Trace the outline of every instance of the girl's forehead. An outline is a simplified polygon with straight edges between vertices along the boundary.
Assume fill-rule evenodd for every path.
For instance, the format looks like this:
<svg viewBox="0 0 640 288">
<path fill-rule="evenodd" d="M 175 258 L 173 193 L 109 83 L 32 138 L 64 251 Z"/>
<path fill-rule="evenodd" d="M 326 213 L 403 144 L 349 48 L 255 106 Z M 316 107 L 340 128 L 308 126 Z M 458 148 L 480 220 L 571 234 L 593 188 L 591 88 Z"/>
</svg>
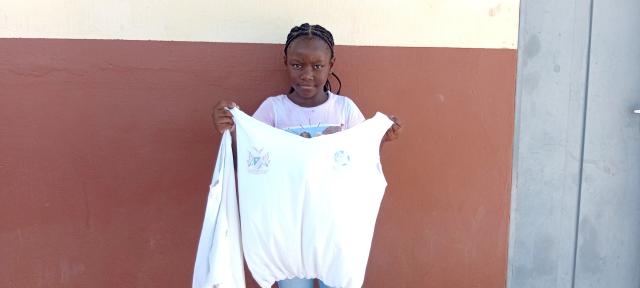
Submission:
<svg viewBox="0 0 640 288">
<path fill-rule="evenodd" d="M 309 53 L 319 51 L 326 51 L 330 56 L 331 50 L 329 46 L 326 42 L 319 38 L 314 36 L 304 36 L 294 40 L 290 45 L 287 50 L 287 54 L 300 53 Z"/>
</svg>

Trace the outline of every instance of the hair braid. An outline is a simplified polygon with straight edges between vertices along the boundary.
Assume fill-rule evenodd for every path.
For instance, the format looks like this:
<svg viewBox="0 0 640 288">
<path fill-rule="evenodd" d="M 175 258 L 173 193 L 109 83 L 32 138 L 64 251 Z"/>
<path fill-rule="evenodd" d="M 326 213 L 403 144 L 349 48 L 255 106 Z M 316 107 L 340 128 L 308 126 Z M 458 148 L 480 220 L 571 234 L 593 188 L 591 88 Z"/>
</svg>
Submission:
<svg viewBox="0 0 640 288">
<path fill-rule="evenodd" d="M 299 26 L 293 27 L 288 34 L 284 49 L 285 57 L 287 53 L 288 48 L 293 41 L 301 37 L 316 37 L 320 39 L 326 43 L 329 47 L 331 52 L 331 59 L 335 58 L 334 57 L 334 41 L 332 33 L 323 27 L 319 25 L 311 25 L 307 23 L 304 23 Z M 337 75 L 333 71 L 330 75 L 335 77 L 339 84 L 337 94 L 339 94 L 341 90 L 341 82 Z M 324 86 L 324 91 L 331 91 L 331 84 L 328 79 Z M 290 93 L 293 92 L 293 87 L 290 91 Z"/>
</svg>

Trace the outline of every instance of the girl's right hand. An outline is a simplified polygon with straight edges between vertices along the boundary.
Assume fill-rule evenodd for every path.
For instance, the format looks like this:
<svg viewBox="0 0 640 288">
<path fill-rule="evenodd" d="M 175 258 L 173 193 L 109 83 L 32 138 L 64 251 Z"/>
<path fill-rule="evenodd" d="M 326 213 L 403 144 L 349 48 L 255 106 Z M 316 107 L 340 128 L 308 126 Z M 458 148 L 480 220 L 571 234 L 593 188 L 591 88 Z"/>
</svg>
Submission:
<svg viewBox="0 0 640 288">
<path fill-rule="evenodd" d="M 215 127 L 218 132 L 223 133 L 228 128 L 231 132 L 235 127 L 232 115 L 227 108 L 231 109 L 238 106 L 233 102 L 224 100 L 220 100 L 213 108 L 212 117 L 213 123 Z"/>
</svg>

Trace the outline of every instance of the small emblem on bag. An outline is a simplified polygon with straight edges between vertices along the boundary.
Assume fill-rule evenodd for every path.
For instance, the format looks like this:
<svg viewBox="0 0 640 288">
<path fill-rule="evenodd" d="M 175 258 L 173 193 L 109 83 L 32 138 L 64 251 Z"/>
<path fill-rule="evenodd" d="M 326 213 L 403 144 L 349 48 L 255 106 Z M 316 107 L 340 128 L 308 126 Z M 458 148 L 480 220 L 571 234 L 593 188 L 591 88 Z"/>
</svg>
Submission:
<svg viewBox="0 0 640 288">
<path fill-rule="evenodd" d="M 343 150 L 338 150 L 340 151 L 335 152 L 334 157 L 334 163 L 338 166 L 346 166 L 349 164 L 350 160 L 350 156 Z"/>
<path fill-rule="evenodd" d="M 264 151 L 264 148 L 260 149 L 253 147 L 253 149 L 249 151 L 248 160 L 247 158 L 248 171 L 254 174 L 262 174 L 268 172 L 269 164 L 270 164 L 269 153 Z"/>
</svg>

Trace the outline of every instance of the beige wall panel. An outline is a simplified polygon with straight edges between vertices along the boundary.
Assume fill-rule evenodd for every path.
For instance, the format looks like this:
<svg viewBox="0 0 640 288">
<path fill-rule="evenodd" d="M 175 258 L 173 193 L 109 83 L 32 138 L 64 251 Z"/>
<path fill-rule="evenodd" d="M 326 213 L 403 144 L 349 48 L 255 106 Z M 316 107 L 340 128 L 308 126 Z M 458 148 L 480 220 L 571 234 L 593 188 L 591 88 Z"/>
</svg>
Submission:
<svg viewBox="0 0 640 288">
<path fill-rule="evenodd" d="M 303 22 L 320 23 L 332 31 L 338 45 L 434 47 L 487 48 L 517 48 L 517 37 L 519 0 L 402 0 L 398 1 L 380 0 L 363 1 L 357 0 L 296 1 L 276 0 L 265 1 L 199 0 L 176 1 L 162 0 L 121 0 L 117 1 L 89 0 L 0 0 L 0 37 L 5 38 L 117 39 L 257 43 L 282 43 L 291 27 Z"/>
</svg>

